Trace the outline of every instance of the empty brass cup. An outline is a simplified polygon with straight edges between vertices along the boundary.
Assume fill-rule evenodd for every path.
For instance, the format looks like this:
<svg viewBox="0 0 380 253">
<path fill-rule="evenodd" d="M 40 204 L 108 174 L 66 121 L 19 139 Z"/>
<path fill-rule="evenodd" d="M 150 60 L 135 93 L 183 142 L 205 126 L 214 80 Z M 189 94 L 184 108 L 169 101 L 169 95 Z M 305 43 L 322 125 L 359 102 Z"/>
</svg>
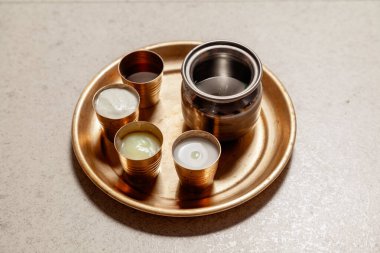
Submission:
<svg viewBox="0 0 380 253">
<path fill-rule="evenodd" d="M 139 106 L 137 106 L 134 112 L 122 118 L 116 119 L 108 118 L 98 113 L 95 106 L 96 100 L 101 92 L 107 89 L 114 88 L 118 88 L 125 89 L 133 93 L 137 98 L 139 104 L 140 98 L 140 97 L 138 93 L 133 87 L 123 84 L 111 84 L 103 87 L 97 91 L 93 97 L 92 103 L 93 107 L 94 110 L 99 121 L 103 128 L 105 134 L 107 138 L 111 141 L 113 141 L 116 133 L 120 128 L 128 123 L 135 121 L 137 121 L 139 116 Z"/>
<path fill-rule="evenodd" d="M 151 51 L 145 50 L 139 50 L 131 53 L 123 57 L 120 62 L 118 67 L 119 73 L 122 79 L 123 83 L 127 84 L 133 87 L 137 90 L 140 95 L 141 100 L 140 103 L 140 108 L 145 108 L 150 107 L 158 103 L 160 90 L 162 79 L 164 67 L 164 63 L 162 58 L 157 54 Z M 148 72 L 153 74 L 152 79 L 138 80 L 131 78 L 136 73 Z"/>
<path fill-rule="evenodd" d="M 172 149 L 172 153 L 175 166 L 181 185 L 186 187 L 205 188 L 213 184 L 215 174 L 218 167 L 218 164 L 221 153 L 221 146 L 217 138 L 213 135 L 207 132 L 200 130 L 192 130 L 185 132 L 178 137 L 173 144 Z M 185 166 L 175 159 L 174 152 L 176 146 L 186 139 L 192 137 L 198 137 L 206 139 L 210 141 L 217 146 L 218 150 L 218 158 L 214 163 L 207 167 L 200 169 L 193 169 Z"/>
<path fill-rule="evenodd" d="M 132 122 L 122 127 L 115 135 L 114 144 L 119 156 L 120 161 L 123 168 L 127 175 L 131 180 L 136 179 L 134 180 L 146 179 L 148 180 L 156 178 L 159 173 L 159 167 L 161 159 L 161 151 L 163 140 L 163 136 L 159 128 L 153 124 L 148 122 L 142 121 L 138 121 L 136 122 Z M 120 150 L 123 138 L 127 135 L 134 132 L 147 132 L 155 136 L 159 140 L 160 144 L 160 148 L 158 152 L 154 155 L 146 159 L 137 160 L 127 157 L 122 154 Z"/>
</svg>

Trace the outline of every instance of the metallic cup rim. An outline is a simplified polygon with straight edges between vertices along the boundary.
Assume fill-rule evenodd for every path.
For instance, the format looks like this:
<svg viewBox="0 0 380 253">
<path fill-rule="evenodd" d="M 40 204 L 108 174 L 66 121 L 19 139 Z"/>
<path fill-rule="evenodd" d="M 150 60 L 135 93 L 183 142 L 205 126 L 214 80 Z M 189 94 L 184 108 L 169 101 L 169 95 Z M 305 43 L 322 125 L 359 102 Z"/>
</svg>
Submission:
<svg viewBox="0 0 380 253">
<path fill-rule="evenodd" d="M 212 184 L 218 165 L 222 150 L 221 145 L 217 138 L 213 135 L 208 132 L 201 130 L 190 130 L 181 134 L 174 142 L 172 146 L 172 155 L 176 170 L 181 183 L 188 186 L 202 187 L 206 187 Z M 193 137 L 198 137 L 206 139 L 212 142 L 218 149 L 218 156 L 216 160 L 210 165 L 201 169 L 194 169 L 190 168 L 176 160 L 174 155 L 174 151 L 177 145 L 186 139 L 190 138 Z"/>
<path fill-rule="evenodd" d="M 137 90 L 141 97 L 140 108 L 146 108 L 155 105 L 159 100 L 159 93 L 162 81 L 163 74 L 164 70 L 164 62 L 161 56 L 153 51 L 147 50 L 142 49 L 131 52 L 122 57 L 118 65 L 118 72 L 123 82 L 124 83 L 133 87 Z M 140 82 L 129 80 L 125 73 L 124 69 L 134 64 L 131 64 L 135 61 L 137 65 L 140 64 L 148 66 L 153 66 L 154 64 L 152 60 L 148 60 L 149 58 L 154 60 L 159 66 L 157 71 L 148 71 L 153 72 L 158 75 L 154 79 L 144 82 Z M 144 64 L 136 61 L 142 54 L 144 59 Z M 132 73 L 137 73 L 141 71 L 137 71 Z"/>
<path fill-rule="evenodd" d="M 93 97 L 92 102 L 92 106 L 98 119 L 98 120 L 103 127 L 106 133 L 108 138 L 112 141 L 114 136 L 119 129 L 124 125 L 130 122 L 137 120 L 139 115 L 139 109 L 140 97 L 138 92 L 133 87 L 123 84 L 116 83 L 114 84 L 110 84 L 103 87 L 97 90 Z M 136 108 L 133 112 L 123 117 L 114 119 L 113 118 L 109 118 L 97 112 L 95 103 L 100 93 L 105 90 L 111 88 L 115 88 L 126 89 L 133 93 L 136 97 L 138 101 Z"/>
<path fill-rule="evenodd" d="M 117 152 L 123 168 L 128 175 L 133 176 L 137 176 L 148 177 L 153 178 L 157 176 L 159 172 L 159 167 L 161 159 L 161 155 L 163 142 L 163 136 L 161 131 L 158 127 L 153 124 L 149 122 L 143 121 L 135 121 L 127 124 L 121 128 L 119 130 L 116 134 L 114 140 L 114 146 Z M 158 139 L 160 143 L 160 147 L 158 151 L 152 156 L 148 158 L 144 159 L 135 159 L 129 158 L 121 153 L 119 148 L 121 140 L 127 135 L 134 132 L 147 132 L 153 135 Z"/>
<path fill-rule="evenodd" d="M 191 50 L 186 56 L 183 62 L 181 70 L 182 78 L 196 94 L 204 99 L 215 102 L 220 103 L 229 103 L 240 99 L 245 97 L 249 94 L 253 92 L 260 84 L 262 77 L 263 73 L 263 69 L 262 64 L 259 58 L 252 50 L 245 46 L 236 42 L 219 40 L 217 41 L 211 41 L 200 45 Z M 206 93 L 199 89 L 195 84 L 192 78 L 191 70 L 196 62 L 196 60 L 200 55 L 204 54 L 208 51 L 213 49 L 224 50 L 230 50 L 231 52 L 235 52 L 245 56 L 250 62 L 252 70 L 255 73 L 247 87 L 242 91 L 236 94 L 231 95 L 227 96 L 217 96 Z"/>
</svg>

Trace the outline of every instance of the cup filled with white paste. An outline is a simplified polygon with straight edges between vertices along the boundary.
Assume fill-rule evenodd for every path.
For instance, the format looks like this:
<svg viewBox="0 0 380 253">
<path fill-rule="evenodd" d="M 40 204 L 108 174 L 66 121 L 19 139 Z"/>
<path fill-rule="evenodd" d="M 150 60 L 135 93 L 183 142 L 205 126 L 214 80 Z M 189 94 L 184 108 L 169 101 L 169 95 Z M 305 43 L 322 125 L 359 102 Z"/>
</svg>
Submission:
<svg viewBox="0 0 380 253">
<path fill-rule="evenodd" d="M 133 87 L 123 84 L 110 84 L 99 89 L 94 95 L 92 103 L 98 119 L 103 128 L 104 132 L 112 142 L 116 133 L 121 127 L 130 122 L 137 121 L 139 114 L 139 106 L 140 98 L 138 93 Z"/>
<path fill-rule="evenodd" d="M 119 156 L 120 161 L 125 172 L 132 179 L 152 179 L 156 178 L 159 173 L 159 167 L 161 159 L 161 150 L 163 142 L 163 135 L 159 128 L 150 122 L 139 121 L 129 123 L 121 128 L 115 135 L 114 144 Z"/>
<path fill-rule="evenodd" d="M 210 186 L 213 182 L 216 171 L 218 167 L 218 164 L 221 153 L 221 146 L 217 138 L 213 135 L 207 132 L 200 130 L 192 130 L 183 133 L 174 141 L 172 148 L 172 153 L 176 170 L 179 178 L 182 185 L 187 186 L 191 186 L 203 188 Z"/>
</svg>

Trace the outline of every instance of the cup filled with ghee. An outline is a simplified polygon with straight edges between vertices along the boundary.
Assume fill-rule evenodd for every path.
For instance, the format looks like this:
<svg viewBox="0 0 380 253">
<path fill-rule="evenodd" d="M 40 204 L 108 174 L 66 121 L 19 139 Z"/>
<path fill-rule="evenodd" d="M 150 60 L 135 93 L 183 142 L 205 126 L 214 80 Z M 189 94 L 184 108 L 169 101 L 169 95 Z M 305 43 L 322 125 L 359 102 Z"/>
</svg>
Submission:
<svg viewBox="0 0 380 253">
<path fill-rule="evenodd" d="M 152 179 L 156 178 L 159 173 L 159 167 L 161 159 L 161 150 L 163 142 L 163 135 L 159 128 L 150 122 L 139 121 L 129 123 L 121 128 L 115 135 L 114 144 L 119 156 L 120 161 L 123 168 L 127 175 L 134 178 L 143 178 Z"/>
</svg>

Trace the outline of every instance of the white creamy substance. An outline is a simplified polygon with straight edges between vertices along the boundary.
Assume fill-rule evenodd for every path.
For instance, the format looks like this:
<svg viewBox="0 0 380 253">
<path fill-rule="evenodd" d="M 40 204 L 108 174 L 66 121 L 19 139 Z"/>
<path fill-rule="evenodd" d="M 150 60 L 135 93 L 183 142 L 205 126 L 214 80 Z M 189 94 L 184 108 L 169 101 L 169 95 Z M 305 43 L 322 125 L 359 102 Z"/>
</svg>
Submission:
<svg viewBox="0 0 380 253">
<path fill-rule="evenodd" d="M 218 159 L 218 148 L 215 144 L 208 140 L 203 138 L 197 137 L 194 137 L 183 140 L 174 148 L 174 158 L 178 163 L 184 167 L 191 169 L 197 170 L 202 169 L 211 165 Z"/>
<path fill-rule="evenodd" d="M 126 89 L 118 88 L 110 88 L 102 91 L 98 96 L 95 102 L 95 108 L 98 114 L 104 117 L 112 119 L 119 119 L 127 116 L 134 112 L 138 106 L 138 99 L 135 94 Z"/>
<path fill-rule="evenodd" d="M 123 155 L 130 159 L 136 160 L 140 160 L 149 158 L 155 155 L 159 151 L 160 147 L 160 143 L 158 139 L 153 135 L 149 133 L 145 132 L 134 132 L 125 136 L 122 140 L 120 150 Z"/>
</svg>

